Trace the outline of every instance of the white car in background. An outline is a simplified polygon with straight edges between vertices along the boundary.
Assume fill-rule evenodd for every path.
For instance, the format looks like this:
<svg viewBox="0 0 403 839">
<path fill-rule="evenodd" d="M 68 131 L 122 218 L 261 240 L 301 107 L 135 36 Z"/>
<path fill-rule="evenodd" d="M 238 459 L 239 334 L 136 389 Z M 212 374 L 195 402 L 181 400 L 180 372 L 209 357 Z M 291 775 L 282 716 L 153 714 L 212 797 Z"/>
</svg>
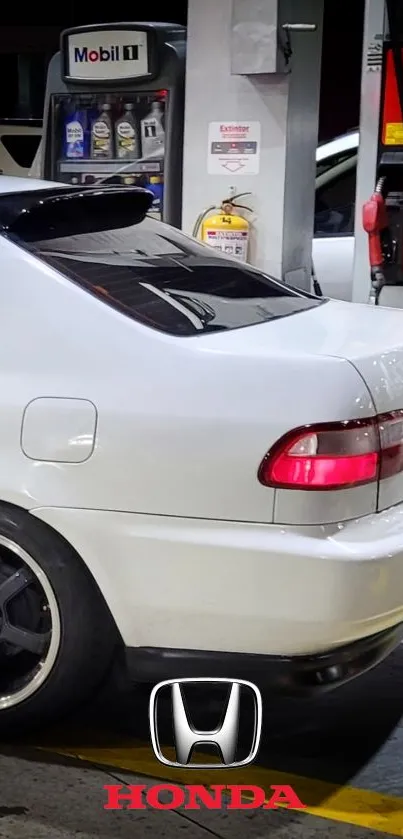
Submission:
<svg viewBox="0 0 403 839">
<path fill-rule="evenodd" d="M 356 179 L 359 138 L 359 131 L 352 131 L 318 147 L 316 156 L 317 164 L 313 251 L 313 261 L 316 275 L 324 296 L 350 301 L 352 297 L 352 286 L 354 251 L 354 238 Z"/>
</svg>

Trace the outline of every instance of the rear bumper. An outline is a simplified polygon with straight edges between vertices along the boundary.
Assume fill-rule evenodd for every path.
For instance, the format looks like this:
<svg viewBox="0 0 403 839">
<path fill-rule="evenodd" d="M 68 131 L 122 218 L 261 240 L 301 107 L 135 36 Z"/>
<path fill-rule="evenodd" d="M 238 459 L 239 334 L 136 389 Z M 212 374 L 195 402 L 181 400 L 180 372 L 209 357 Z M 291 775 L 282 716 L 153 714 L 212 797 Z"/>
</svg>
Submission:
<svg viewBox="0 0 403 839">
<path fill-rule="evenodd" d="M 346 648 L 403 623 L 403 504 L 384 513 L 337 525 L 293 528 L 271 525 L 225 522 L 87 510 L 43 509 L 32 513 L 54 528 L 75 548 L 96 580 L 114 618 L 124 643 L 127 648 L 189 650 L 190 660 L 194 658 L 193 650 L 224 651 L 238 655 L 292 661 Z"/>
<path fill-rule="evenodd" d="M 385 631 L 325 653 L 309 656 L 284 657 L 205 651 L 156 648 L 127 648 L 126 655 L 129 674 L 134 681 L 153 684 L 167 679 L 204 677 L 255 680 L 260 684 L 277 692 L 292 696 L 309 696 L 335 689 L 371 669 L 385 659 L 403 639 L 403 623 Z"/>
</svg>

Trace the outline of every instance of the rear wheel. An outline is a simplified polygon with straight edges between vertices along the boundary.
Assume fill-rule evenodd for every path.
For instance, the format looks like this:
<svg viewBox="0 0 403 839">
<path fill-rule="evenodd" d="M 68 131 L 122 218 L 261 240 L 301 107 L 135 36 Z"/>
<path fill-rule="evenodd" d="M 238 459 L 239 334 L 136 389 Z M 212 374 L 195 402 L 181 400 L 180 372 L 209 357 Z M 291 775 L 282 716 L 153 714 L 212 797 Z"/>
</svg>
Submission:
<svg viewBox="0 0 403 839">
<path fill-rule="evenodd" d="M 90 574 L 70 546 L 44 524 L 19 508 L 0 506 L 0 727 L 3 732 L 25 729 L 61 716 L 91 695 L 108 669 L 118 640 L 117 632 L 109 612 Z"/>
</svg>

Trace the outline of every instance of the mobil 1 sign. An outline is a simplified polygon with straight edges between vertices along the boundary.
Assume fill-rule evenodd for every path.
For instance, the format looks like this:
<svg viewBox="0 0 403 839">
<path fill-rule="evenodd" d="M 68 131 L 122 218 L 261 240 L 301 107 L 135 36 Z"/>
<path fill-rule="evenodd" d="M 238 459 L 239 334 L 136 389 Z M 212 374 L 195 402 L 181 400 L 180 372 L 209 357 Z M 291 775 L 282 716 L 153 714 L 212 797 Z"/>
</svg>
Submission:
<svg viewBox="0 0 403 839">
<path fill-rule="evenodd" d="M 149 72 L 148 59 L 148 32 L 131 29 L 110 29 L 74 32 L 68 34 L 66 48 L 67 56 L 67 77 L 72 80 L 101 81 L 138 78 L 147 76 Z"/>
<path fill-rule="evenodd" d="M 259 122 L 232 121 L 220 122 L 209 123 L 208 146 L 208 174 L 217 175 L 259 175 L 261 136 L 261 126 Z"/>
</svg>

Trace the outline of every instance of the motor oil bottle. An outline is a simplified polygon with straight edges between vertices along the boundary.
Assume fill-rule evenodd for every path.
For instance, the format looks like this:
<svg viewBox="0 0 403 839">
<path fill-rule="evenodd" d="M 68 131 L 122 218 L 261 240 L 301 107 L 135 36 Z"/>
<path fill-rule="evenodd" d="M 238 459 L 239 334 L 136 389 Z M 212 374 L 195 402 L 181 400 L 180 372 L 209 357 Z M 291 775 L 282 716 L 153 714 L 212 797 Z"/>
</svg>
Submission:
<svg viewBox="0 0 403 839">
<path fill-rule="evenodd" d="M 152 212 L 157 214 L 160 216 L 162 215 L 163 195 L 164 188 L 163 183 L 163 178 L 160 176 L 150 176 L 149 183 L 146 188 L 154 194 L 154 198 L 151 210 Z"/>
<path fill-rule="evenodd" d="M 85 112 L 75 110 L 66 116 L 64 127 L 64 133 L 63 156 L 68 159 L 84 158 L 86 156 L 85 139 L 86 117 Z"/>
<path fill-rule="evenodd" d="M 115 127 L 115 145 L 117 158 L 122 159 L 137 159 L 140 155 L 138 134 L 136 122 L 133 113 L 133 104 L 127 103 L 124 107 L 124 113 L 116 120 Z"/>
<path fill-rule="evenodd" d="M 110 113 L 111 109 L 110 104 L 105 103 L 102 107 L 101 113 L 94 121 L 91 128 L 91 158 L 98 159 L 108 159 L 113 158 L 113 127 Z"/>
<path fill-rule="evenodd" d="M 151 111 L 141 122 L 142 157 L 148 157 L 159 152 L 164 153 L 165 133 L 163 125 L 163 115 L 162 104 L 158 101 L 152 103 Z"/>
</svg>

